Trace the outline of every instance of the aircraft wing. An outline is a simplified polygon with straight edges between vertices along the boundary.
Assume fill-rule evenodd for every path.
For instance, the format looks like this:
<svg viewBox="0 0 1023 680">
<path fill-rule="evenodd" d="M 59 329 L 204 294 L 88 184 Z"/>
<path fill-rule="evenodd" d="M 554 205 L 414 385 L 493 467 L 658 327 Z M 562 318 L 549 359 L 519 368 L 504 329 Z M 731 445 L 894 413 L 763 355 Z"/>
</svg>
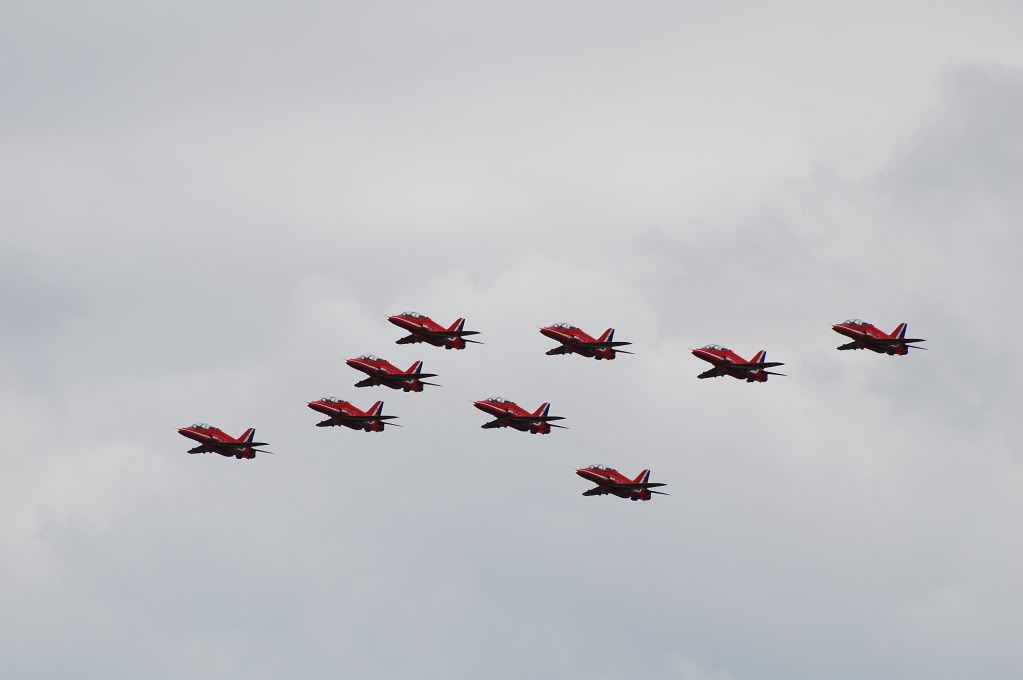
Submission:
<svg viewBox="0 0 1023 680">
<path fill-rule="evenodd" d="M 726 375 L 726 373 L 718 368 L 716 367 L 703 372 L 696 377 L 702 379 L 709 378 L 713 378 L 720 377 Z"/>
<path fill-rule="evenodd" d="M 366 378 L 359 381 L 353 386 L 360 387 L 366 387 L 373 386 L 375 383 L 373 378 Z"/>
<path fill-rule="evenodd" d="M 549 355 L 560 355 L 569 354 L 573 351 L 571 347 L 567 345 L 562 345 L 564 346 L 557 347 L 547 351 L 546 354 Z"/>
<path fill-rule="evenodd" d="M 857 349 L 859 343 L 855 342 L 850 342 L 837 347 L 838 350 L 852 350 Z"/>
<path fill-rule="evenodd" d="M 618 483 L 614 486 L 619 489 L 633 491 L 648 489 L 667 485 L 664 483 Z"/>
<path fill-rule="evenodd" d="M 606 495 L 612 492 L 603 487 L 598 486 L 591 489 L 582 493 L 583 496 L 591 496 Z"/>
<path fill-rule="evenodd" d="M 396 344 L 411 344 L 415 343 L 419 341 L 415 335 L 409 335 L 396 341 Z"/>
<path fill-rule="evenodd" d="M 871 338 L 871 341 L 880 344 L 888 345 L 905 344 L 917 342 L 924 342 L 924 339 L 902 338 Z"/>
<path fill-rule="evenodd" d="M 504 415 L 503 414 L 502 419 L 523 422 L 546 422 L 565 419 L 565 417 L 555 416 L 536 416 L 530 415 L 526 416 Z"/>
<path fill-rule="evenodd" d="M 214 446 L 229 448 L 251 448 L 259 446 L 269 445 L 264 442 L 246 442 L 217 442 Z"/>
<path fill-rule="evenodd" d="M 622 341 L 600 342 L 576 342 L 571 343 L 580 347 L 593 348 L 612 348 L 622 346 L 631 345 L 631 342 Z"/>
<path fill-rule="evenodd" d="M 493 420 L 481 425 L 481 428 L 486 429 L 492 429 L 506 426 L 499 420 Z"/>
<path fill-rule="evenodd" d="M 735 368 L 743 370 L 758 370 L 780 366 L 785 365 L 780 362 L 766 362 L 750 363 L 746 363 L 734 363 L 728 364 L 728 368 Z"/>
<path fill-rule="evenodd" d="M 437 377 L 438 374 L 418 373 L 396 373 L 394 374 L 380 374 L 377 379 L 386 380 L 400 381 L 411 380 L 416 380 L 426 378 Z"/>
</svg>

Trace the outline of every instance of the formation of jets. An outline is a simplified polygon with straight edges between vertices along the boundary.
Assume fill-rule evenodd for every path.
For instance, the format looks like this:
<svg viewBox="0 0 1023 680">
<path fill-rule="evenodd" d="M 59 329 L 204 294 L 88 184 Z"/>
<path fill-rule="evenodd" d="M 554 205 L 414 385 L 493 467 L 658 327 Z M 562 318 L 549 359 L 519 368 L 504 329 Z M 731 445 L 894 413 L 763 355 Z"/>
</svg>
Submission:
<svg viewBox="0 0 1023 680">
<path fill-rule="evenodd" d="M 568 429 L 556 422 L 566 418 L 550 414 L 550 404 L 545 402 L 532 412 L 501 396 L 474 401 L 474 406 L 493 418 L 480 426 L 484 429 L 509 428 L 534 434 L 548 435 L 553 428 Z M 694 356 L 711 364 L 711 368 L 698 375 L 700 379 L 728 376 L 749 382 L 767 382 L 769 375 L 785 375 L 768 370 L 785 364 L 778 362 L 767 362 L 765 350 L 760 350 L 748 361 L 732 350 L 715 343 L 691 350 Z M 633 354 L 619 348 L 632 343 L 614 340 L 615 328 L 609 328 L 595 338 L 572 324 L 558 323 L 538 329 L 541 334 L 560 343 L 546 355 L 576 354 L 598 360 L 614 360 L 617 354 Z M 480 332 L 464 330 L 465 319 L 459 318 L 446 328 L 426 316 L 413 311 L 386 317 L 409 334 L 397 340 L 395 344 L 425 343 L 450 350 L 464 350 L 468 343 L 484 344 L 466 337 Z M 367 354 L 346 360 L 346 364 L 368 376 L 355 383 L 355 387 L 383 386 L 407 392 L 422 392 L 425 386 L 440 386 L 425 380 L 438 375 L 422 372 L 424 362 L 417 360 L 405 371 L 375 355 Z M 865 349 L 893 356 L 906 356 L 910 348 L 925 349 L 917 344 L 926 340 L 906 337 L 907 323 L 901 323 L 889 334 L 862 320 L 851 319 L 833 325 L 832 330 L 852 340 L 836 348 L 840 350 Z M 274 453 L 260 448 L 269 444 L 255 441 L 255 430 L 251 427 L 236 438 L 211 425 L 199 423 L 178 429 L 178 433 L 200 444 L 188 450 L 189 454 L 214 453 L 239 459 L 254 459 L 257 453 Z M 364 411 L 350 402 L 333 397 L 326 397 L 306 403 L 308 407 L 326 417 L 316 427 L 340 426 L 367 432 L 383 432 L 397 416 L 383 414 L 383 401 L 378 401 Z M 596 485 L 583 496 L 611 495 L 635 501 L 651 500 L 653 494 L 667 495 L 654 489 L 666 484 L 649 482 L 650 470 L 645 469 L 632 479 L 615 469 L 600 465 L 576 469 L 576 474 Z"/>
</svg>

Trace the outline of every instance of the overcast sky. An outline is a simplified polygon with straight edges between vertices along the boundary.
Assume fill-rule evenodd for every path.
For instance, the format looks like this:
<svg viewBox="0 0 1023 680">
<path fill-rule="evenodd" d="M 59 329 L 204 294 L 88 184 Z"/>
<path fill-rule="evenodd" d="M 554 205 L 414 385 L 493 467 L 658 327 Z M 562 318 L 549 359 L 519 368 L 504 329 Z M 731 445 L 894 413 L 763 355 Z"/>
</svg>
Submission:
<svg viewBox="0 0 1023 680">
<path fill-rule="evenodd" d="M 1019 449 L 1023 267 L 1023 12 L 1016 3 L 780 3 L 612 2 L 102 2 L 3 3 L 0 40 L 0 414 L 5 453 L 0 485 L 0 676 L 15 678 L 647 678 L 697 680 L 861 678 L 1021 678 L 1023 461 Z M 613 325 L 637 353 L 611 362 L 543 355 L 551 345 L 536 328 L 559 320 L 596 332 Z M 889 331 L 904 320 L 930 350 L 902 357 L 839 351 L 831 323 L 857 315 Z M 401 334 L 385 317 L 408 308 L 447 323 L 462 315 L 485 343 L 462 352 L 393 344 Z M 688 349 L 713 341 L 747 356 L 765 348 L 789 376 L 760 384 L 695 378 L 705 367 Z M 488 429 L 470 401 L 496 393 L 532 408 L 546 400 L 570 428 L 543 437 Z M 236 435 L 249 426 L 279 454 L 250 461 L 190 455 L 176 428 L 203 419 Z M 403 367 L 420 358 L 443 386 L 418 394 L 352 387 L 359 378 L 342 360 L 369 351 Z M 588 486 L 573 470 L 597 462 L 633 475 L 648 466 L 671 495 L 646 503 L 579 496 Z M 329 393 L 365 406 L 380 398 L 403 426 L 379 435 L 321 427 L 305 403 Z"/>
</svg>

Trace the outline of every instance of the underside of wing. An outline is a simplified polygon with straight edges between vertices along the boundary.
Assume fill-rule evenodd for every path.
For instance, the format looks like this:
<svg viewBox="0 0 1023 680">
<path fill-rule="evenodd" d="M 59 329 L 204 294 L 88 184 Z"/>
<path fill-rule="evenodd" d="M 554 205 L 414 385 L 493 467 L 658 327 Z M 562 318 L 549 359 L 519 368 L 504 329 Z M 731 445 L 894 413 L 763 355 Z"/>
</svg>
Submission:
<svg viewBox="0 0 1023 680">
<path fill-rule="evenodd" d="M 522 422 L 547 422 L 566 419 L 565 417 L 555 416 L 524 416 L 504 415 L 503 418 L 507 420 Z"/>
<path fill-rule="evenodd" d="M 481 425 L 481 428 L 486 429 L 492 429 L 506 426 L 499 420 L 493 420 Z"/>
<path fill-rule="evenodd" d="M 858 343 L 854 341 L 841 345 L 836 348 L 839 350 L 853 350 L 859 347 Z"/>
<path fill-rule="evenodd" d="M 421 341 L 414 335 L 408 335 L 396 341 L 396 344 L 413 344 Z"/>
<path fill-rule="evenodd" d="M 565 345 L 551 349 L 546 352 L 547 355 L 563 355 L 572 353 L 572 348 L 566 345 Z"/>
<path fill-rule="evenodd" d="M 780 366 L 785 365 L 781 362 L 758 362 L 756 363 L 748 362 L 742 363 L 734 363 L 729 365 L 728 367 L 744 370 L 758 370 Z"/>
<path fill-rule="evenodd" d="M 584 496 L 593 496 L 606 495 L 610 493 L 607 489 L 598 486 L 586 491 L 581 494 Z"/>
<path fill-rule="evenodd" d="M 702 379 L 709 378 L 713 378 L 720 377 L 726 375 L 723 371 L 716 367 L 703 372 L 696 377 Z"/>
<path fill-rule="evenodd" d="M 903 338 L 871 338 L 871 341 L 878 344 L 889 345 L 907 344 L 909 343 L 922 342 L 926 341 L 925 339 Z"/>
<path fill-rule="evenodd" d="M 426 378 L 437 377 L 438 374 L 418 373 L 398 373 L 396 374 L 388 374 L 380 376 L 380 379 L 391 381 L 399 381 L 416 380 Z"/>
</svg>

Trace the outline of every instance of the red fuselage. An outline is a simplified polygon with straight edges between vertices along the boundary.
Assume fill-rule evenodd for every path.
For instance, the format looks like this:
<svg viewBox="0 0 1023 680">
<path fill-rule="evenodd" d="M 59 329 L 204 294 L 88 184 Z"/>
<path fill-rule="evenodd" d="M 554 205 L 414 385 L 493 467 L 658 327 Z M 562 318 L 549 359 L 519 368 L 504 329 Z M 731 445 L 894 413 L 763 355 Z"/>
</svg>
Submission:
<svg viewBox="0 0 1023 680">
<path fill-rule="evenodd" d="M 395 416 L 381 416 L 383 404 L 380 400 L 364 412 L 349 402 L 328 397 L 324 398 L 310 402 L 306 405 L 311 409 L 327 416 L 327 420 L 317 423 L 318 427 L 342 426 L 357 430 L 362 430 L 368 432 L 382 432 L 385 428 L 385 421 Z"/>
<path fill-rule="evenodd" d="M 540 328 L 539 332 L 545 336 L 558 342 L 561 346 L 545 352 L 549 355 L 575 354 L 599 360 L 613 360 L 618 353 L 630 353 L 615 347 L 632 344 L 628 342 L 617 342 L 613 341 L 614 329 L 609 327 L 599 338 L 595 338 L 579 328 L 568 324 L 560 323 Z"/>
<path fill-rule="evenodd" d="M 413 312 L 406 312 L 401 314 L 389 316 L 387 320 L 411 334 L 398 340 L 396 344 L 404 344 L 427 343 L 437 347 L 460 350 L 465 348 L 467 342 L 476 342 L 466 340 L 464 336 L 479 334 L 474 331 L 463 331 L 464 319 L 458 319 L 449 327 L 443 327 L 429 317 Z"/>
<path fill-rule="evenodd" d="M 250 446 L 251 440 L 248 442 L 244 441 L 251 431 L 247 430 L 239 439 L 232 437 L 218 428 L 203 424 L 179 428 L 178 433 L 201 444 L 200 446 L 190 449 L 187 453 L 216 453 L 226 457 L 234 457 L 238 459 L 252 459 L 256 457 L 255 444 Z"/>
<path fill-rule="evenodd" d="M 510 427 L 520 431 L 536 434 L 549 434 L 552 427 L 551 420 L 562 420 L 562 417 L 548 415 L 550 405 L 546 403 L 542 404 L 536 411 L 531 413 L 513 402 L 497 397 L 475 401 L 473 406 L 496 418 L 480 427 L 486 429 Z"/>
<path fill-rule="evenodd" d="M 422 392 L 424 387 L 423 378 L 434 377 L 435 374 L 424 374 L 420 373 L 422 362 L 418 361 L 413 364 L 408 371 L 403 371 L 387 361 L 371 355 L 366 355 L 346 360 L 347 365 L 366 374 L 367 378 L 354 385 L 358 387 L 381 385 L 394 389 L 398 389 L 408 392 Z"/>
</svg>

